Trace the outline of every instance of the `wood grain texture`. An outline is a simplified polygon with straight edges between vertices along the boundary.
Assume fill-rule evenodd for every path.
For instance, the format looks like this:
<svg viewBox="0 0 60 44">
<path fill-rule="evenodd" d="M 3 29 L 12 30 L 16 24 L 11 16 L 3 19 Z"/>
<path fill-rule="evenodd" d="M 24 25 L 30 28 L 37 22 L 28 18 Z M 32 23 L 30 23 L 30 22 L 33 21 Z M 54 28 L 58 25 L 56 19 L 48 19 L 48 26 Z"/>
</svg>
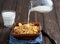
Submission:
<svg viewBox="0 0 60 44">
<path fill-rule="evenodd" d="M 49 36 L 55 40 L 57 44 L 60 44 L 60 0 L 53 0 L 54 4 L 54 8 L 53 11 L 49 12 L 51 13 L 46 13 L 42 14 L 44 13 L 35 12 L 31 12 L 30 18 L 30 22 L 36 22 L 35 20 L 35 16 L 37 18 L 37 22 L 39 22 L 41 23 L 42 28 Z M 30 0 L 0 0 L 0 13 L 1 14 L 2 11 L 5 10 L 11 10 L 16 11 L 16 18 L 15 22 L 27 22 L 28 15 L 27 17 L 28 14 L 30 2 Z M 8 40 L 9 42 L 9 36 L 11 29 L 4 27 L 2 27 L 3 23 L 2 16 L 0 15 L 0 40 L 0 44 L 9 44 Z M 50 38 L 48 38 L 43 35 L 43 43 L 41 44 L 51 44 L 50 40 L 48 39 Z"/>
<path fill-rule="evenodd" d="M 53 38 L 58 44 L 59 39 L 60 41 L 59 37 L 60 35 L 57 33 L 60 33 L 59 28 L 56 17 L 55 10 L 54 8 L 53 11 L 49 13 L 44 14 L 44 22 L 45 30 L 50 37 Z M 46 40 L 47 42 L 47 39 Z M 49 42 L 48 41 L 48 43 L 49 43 Z"/>
<path fill-rule="evenodd" d="M 15 10 L 16 5 L 17 1 L 18 0 L 5 0 L 5 1 L 2 8 L 3 8 L 2 11 L 7 10 L 13 10 L 11 11 Z"/>
<path fill-rule="evenodd" d="M 54 3 L 54 4 L 56 15 L 57 21 L 60 29 L 60 0 L 55 0 Z"/>
<path fill-rule="evenodd" d="M 1 7 L 1 12 L 6 10 L 10 10 L 15 11 L 16 7 L 17 0 L 6 0 L 2 1 L 4 2 L 2 6 L 1 5 L 2 9 Z M 1 33 L 0 32 L 1 36 L 0 39 L 1 37 L 0 41 L 0 44 L 9 44 L 9 38 L 10 32 L 11 30 L 9 28 L 3 27 L 2 26 Z M 0 23 L 2 19 L 3 18 L 0 18 Z M 1 15 L 1 17 L 2 17 L 2 16 Z M 2 20 L 2 22 L 3 22 L 3 21 Z"/>
<path fill-rule="evenodd" d="M 0 38 L 1 42 L 0 44 L 9 44 L 9 36 L 11 29 L 4 27 L 2 28 L 3 32 L 2 30 L 1 40 Z"/>
<path fill-rule="evenodd" d="M 29 2 L 28 0 L 18 0 L 16 11 L 17 13 L 16 18 L 16 22 L 27 22 L 27 16 L 28 12 Z"/>
<path fill-rule="evenodd" d="M 1 13 L 3 5 L 5 0 L 0 0 L 0 28 L 3 24 L 3 21 Z"/>
<path fill-rule="evenodd" d="M 1 13 L 4 1 L 5 0 L 0 0 L 0 44 L 1 44 L 1 40 L 2 32 L 3 31 L 2 28 L 3 22 Z"/>
<path fill-rule="evenodd" d="M 56 34 L 57 35 L 56 39 L 58 39 L 57 42 L 57 44 L 60 44 L 60 41 L 59 43 L 60 39 L 59 39 L 60 37 L 60 36 L 59 36 L 60 32 L 60 0 L 54 0 L 54 4 L 55 12 L 57 20 L 56 20 L 58 24 L 59 29 L 59 33 L 59 34 Z"/>
</svg>

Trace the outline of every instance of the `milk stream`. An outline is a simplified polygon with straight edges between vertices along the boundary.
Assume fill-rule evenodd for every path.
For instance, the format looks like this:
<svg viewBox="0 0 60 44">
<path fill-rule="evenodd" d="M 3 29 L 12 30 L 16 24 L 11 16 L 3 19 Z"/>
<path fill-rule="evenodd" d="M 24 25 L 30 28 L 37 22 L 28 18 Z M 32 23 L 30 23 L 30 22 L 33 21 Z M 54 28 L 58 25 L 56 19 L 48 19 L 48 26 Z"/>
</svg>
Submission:
<svg viewBox="0 0 60 44">
<path fill-rule="evenodd" d="M 30 14 L 32 11 L 36 11 L 42 13 L 46 13 L 52 11 L 53 8 L 48 6 L 36 6 L 38 7 L 34 7 L 29 10 L 28 15 L 28 22 L 27 20 L 28 24 L 30 19 Z M 35 20 L 36 20 L 36 19 L 35 18 Z"/>
</svg>

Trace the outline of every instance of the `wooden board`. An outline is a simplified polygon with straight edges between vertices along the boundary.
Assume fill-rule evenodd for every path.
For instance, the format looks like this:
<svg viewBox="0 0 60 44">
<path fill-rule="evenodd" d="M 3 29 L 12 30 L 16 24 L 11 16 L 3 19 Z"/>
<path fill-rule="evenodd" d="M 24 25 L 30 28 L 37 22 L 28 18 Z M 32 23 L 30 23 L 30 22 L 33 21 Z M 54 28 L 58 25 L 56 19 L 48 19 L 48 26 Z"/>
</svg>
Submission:
<svg viewBox="0 0 60 44">
<path fill-rule="evenodd" d="M 16 7 L 17 0 L 4 0 L 3 3 L 4 1 L 1 12 L 7 10 L 8 10 L 11 11 L 9 10 L 15 11 Z M 3 27 L 2 27 L 1 31 L 2 30 L 0 34 L 1 34 L 1 38 L 0 41 L 1 43 L 0 44 L 9 44 L 9 38 L 10 32 L 11 30 L 9 28 Z M 1 17 L 0 19 L 1 21 Z"/>
<path fill-rule="evenodd" d="M 57 44 L 60 44 L 60 0 L 53 0 L 54 3 L 54 8 L 53 11 L 50 12 L 50 13 L 44 13 L 43 15 L 42 13 L 38 13 L 38 12 L 32 12 L 30 18 L 31 20 L 30 20 L 32 23 L 33 21 L 35 22 L 36 19 L 35 19 L 35 16 L 37 18 L 37 22 L 40 22 L 41 23 L 42 29 L 52 38 L 56 41 Z M 29 17 L 27 15 L 28 15 L 28 11 L 29 11 L 29 4 L 30 4 L 30 0 L 0 0 L 0 14 L 3 10 L 13 10 L 16 11 L 16 19 L 15 22 L 27 22 L 27 18 Z M 2 27 L 3 24 L 2 16 L 0 15 L 0 44 L 8 44 L 9 36 L 11 30 L 9 28 L 6 28 L 6 27 Z M 49 38 L 46 37 L 43 35 L 43 43 L 42 44 L 51 44 L 51 42 L 50 42 Z M 34 20 L 35 19 L 35 20 Z"/>
<path fill-rule="evenodd" d="M 55 0 L 54 3 L 55 12 L 57 20 L 56 20 L 58 24 L 59 30 L 59 35 L 57 32 L 56 36 L 57 34 L 56 40 L 57 38 L 57 44 L 60 44 L 59 40 L 60 42 L 60 35 L 59 37 L 60 31 L 60 0 Z"/>
<path fill-rule="evenodd" d="M 1 13 L 4 1 L 5 0 L 0 0 L 0 28 L 3 24 L 3 21 Z"/>
<path fill-rule="evenodd" d="M 0 0 L 0 44 L 1 44 L 1 40 L 2 32 L 3 31 L 1 27 L 2 27 L 3 23 L 1 12 L 3 6 L 4 0 Z"/>
<path fill-rule="evenodd" d="M 17 13 L 16 18 L 16 22 L 27 22 L 27 18 L 28 10 L 29 4 L 28 6 L 29 2 L 28 0 L 27 1 L 25 0 L 18 0 L 16 11 Z"/>
<path fill-rule="evenodd" d="M 60 39 L 59 40 L 60 35 L 57 33 L 60 33 L 59 28 L 57 21 L 56 15 L 55 12 L 55 7 L 52 12 L 44 14 L 44 24 L 45 30 L 48 35 L 55 40 L 57 44 L 58 44 L 58 43 Z M 46 44 L 48 44 L 50 42 L 46 42 Z M 47 38 L 46 41 L 48 41 Z"/>
</svg>

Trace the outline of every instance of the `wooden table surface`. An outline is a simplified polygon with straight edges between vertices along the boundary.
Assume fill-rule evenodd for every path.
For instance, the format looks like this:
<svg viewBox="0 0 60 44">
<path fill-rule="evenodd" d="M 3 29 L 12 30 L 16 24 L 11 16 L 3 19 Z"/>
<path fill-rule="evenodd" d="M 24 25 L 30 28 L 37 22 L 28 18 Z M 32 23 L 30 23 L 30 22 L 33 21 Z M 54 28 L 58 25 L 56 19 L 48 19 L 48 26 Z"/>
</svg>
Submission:
<svg viewBox="0 0 60 44">
<path fill-rule="evenodd" d="M 0 44 L 9 44 L 9 35 L 11 31 L 11 29 L 4 27 L 3 26 L 3 21 L 2 17 L 1 12 L 5 10 L 11 10 L 16 11 L 16 18 L 15 22 L 27 22 L 27 18 L 29 7 L 29 2 L 31 1 L 27 0 L 0 0 Z M 57 44 L 60 44 L 60 0 L 53 0 L 54 4 L 54 8 L 51 12 L 47 13 L 44 13 L 32 12 L 30 16 L 30 21 L 33 22 L 34 21 L 35 23 L 35 16 L 37 16 L 37 21 L 41 23 L 42 28 L 50 37 L 54 39 Z M 47 37 L 43 35 L 43 43 L 41 44 L 52 44 L 49 39 L 48 37 L 47 39 Z"/>
</svg>

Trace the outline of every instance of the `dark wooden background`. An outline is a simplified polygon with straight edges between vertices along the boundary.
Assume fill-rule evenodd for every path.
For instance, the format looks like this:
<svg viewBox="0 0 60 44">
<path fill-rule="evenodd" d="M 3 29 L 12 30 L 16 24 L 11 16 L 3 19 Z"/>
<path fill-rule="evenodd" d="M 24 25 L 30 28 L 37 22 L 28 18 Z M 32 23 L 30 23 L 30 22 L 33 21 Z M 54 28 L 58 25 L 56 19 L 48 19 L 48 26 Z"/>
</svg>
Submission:
<svg viewBox="0 0 60 44">
<path fill-rule="evenodd" d="M 1 13 L 3 10 L 11 10 L 16 11 L 16 18 L 15 22 L 27 22 L 27 15 L 28 13 L 30 0 L 0 0 L 0 44 L 8 44 L 9 42 L 9 34 L 11 30 L 8 28 L 3 27 L 3 21 Z M 32 12 L 30 17 L 30 21 L 33 22 L 35 22 L 35 16 L 37 16 L 37 21 L 41 23 L 42 27 L 42 28 L 49 36 L 55 40 L 57 44 L 60 44 L 60 0 L 53 0 L 54 4 L 54 8 L 53 11 L 52 11 L 49 13 L 44 13 Z M 51 43 L 47 37 L 43 36 L 43 43 L 41 44 L 51 44 Z"/>
</svg>

